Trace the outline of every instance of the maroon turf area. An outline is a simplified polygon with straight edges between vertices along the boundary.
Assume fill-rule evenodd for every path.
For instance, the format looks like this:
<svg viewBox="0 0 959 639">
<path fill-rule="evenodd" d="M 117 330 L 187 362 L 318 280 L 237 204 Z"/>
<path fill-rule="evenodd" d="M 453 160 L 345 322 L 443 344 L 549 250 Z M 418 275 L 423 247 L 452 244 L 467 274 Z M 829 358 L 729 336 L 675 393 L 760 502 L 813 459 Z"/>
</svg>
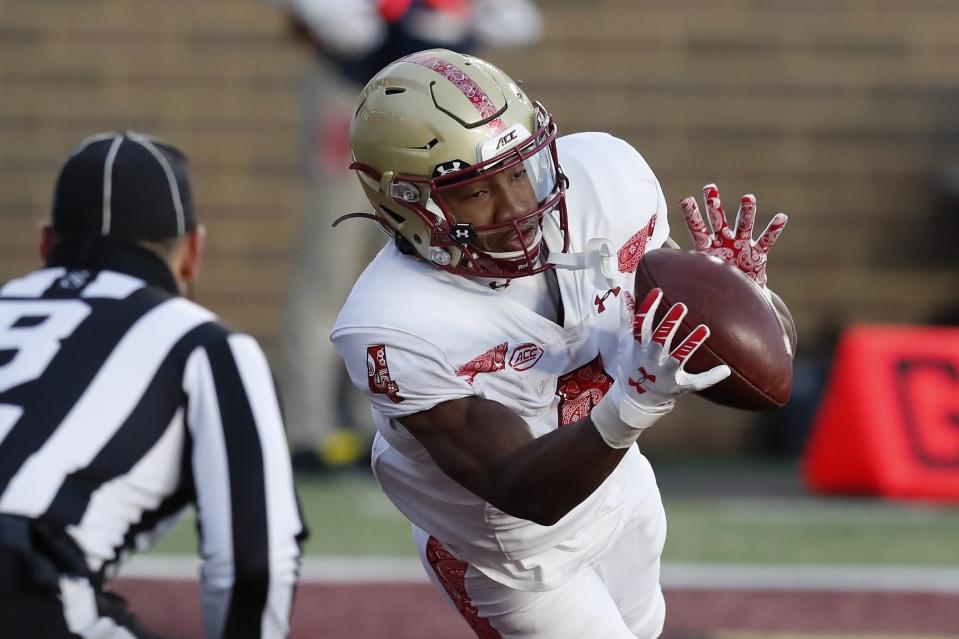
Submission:
<svg viewBox="0 0 959 639">
<path fill-rule="evenodd" d="M 707 638 L 713 630 L 737 630 L 809 633 L 883 633 L 891 635 L 950 635 L 959 631 L 959 595 L 920 593 L 775 591 L 685 589 L 667 591 L 666 639 Z M 309 584 L 299 585 L 293 612 L 292 639 L 381 639 L 472 639 L 471 631 L 428 584 Z M 132 608 L 146 625 L 172 639 L 202 638 L 198 584 L 190 581 L 133 579 L 117 580 L 115 590 L 129 599 Z"/>
</svg>

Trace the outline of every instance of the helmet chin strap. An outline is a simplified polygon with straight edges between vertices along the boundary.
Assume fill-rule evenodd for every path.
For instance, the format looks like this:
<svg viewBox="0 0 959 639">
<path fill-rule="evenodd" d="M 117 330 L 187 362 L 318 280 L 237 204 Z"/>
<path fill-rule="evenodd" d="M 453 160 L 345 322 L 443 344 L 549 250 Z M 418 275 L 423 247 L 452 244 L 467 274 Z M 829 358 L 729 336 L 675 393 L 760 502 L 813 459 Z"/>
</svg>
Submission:
<svg viewBox="0 0 959 639">
<path fill-rule="evenodd" d="M 606 238 L 593 238 L 588 241 L 584 252 L 572 253 L 550 252 L 547 262 L 558 268 L 569 270 L 586 270 L 591 281 L 598 290 L 606 290 L 616 287 L 618 280 L 615 262 L 616 251 L 612 241 Z"/>
</svg>

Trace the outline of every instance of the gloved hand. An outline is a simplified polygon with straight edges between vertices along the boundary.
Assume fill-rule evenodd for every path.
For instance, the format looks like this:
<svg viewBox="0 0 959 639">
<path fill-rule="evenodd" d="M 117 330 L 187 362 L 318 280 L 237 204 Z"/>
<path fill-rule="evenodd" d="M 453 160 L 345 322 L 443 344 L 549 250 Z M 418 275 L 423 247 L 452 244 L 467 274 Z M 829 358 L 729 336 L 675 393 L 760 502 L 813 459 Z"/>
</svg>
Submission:
<svg viewBox="0 0 959 639">
<path fill-rule="evenodd" d="M 767 281 L 766 268 L 769 251 L 781 233 L 788 220 L 788 216 L 780 212 L 775 215 L 757 241 L 751 240 L 756 214 L 756 199 L 753 194 L 742 195 L 737 219 L 735 236 L 728 224 L 722 206 L 718 189 L 715 184 L 707 184 L 703 188 L 707 212 L 712 230 L 712 234 L 704 221 L 694 197 L 690 196 L 680 201 L 685 221 L 693 240 L 696 251 L 717 257 L 736 266 L 764 289 Z"/>
<path fill-rule="evenodd" d="M 624 296 L 624 320 L 619 339 L 620 361 L 616 380 L 606 395 L 591 412 L 592 421 L 608 446 L 621 449 L 632 444 L 642 431 L 671 410 L 676 400 L 687 392 L 703 390 L 723 380 L 731 374 L 729 366 L 721 365 L 704 372 L 693 374 L 684 370 L 684 364 L 711 334 L 707 325 L 700 324 L 689 333 L 676 348 L 672 348 L 672 342 L 687 311 L 683 303 L 671 305 L 662 321 L 653 329 L 654 316 L 664 293 L 657 287 L 648 293 L 637 309 L 629 308 L 631 296 Z"/>
</svg>

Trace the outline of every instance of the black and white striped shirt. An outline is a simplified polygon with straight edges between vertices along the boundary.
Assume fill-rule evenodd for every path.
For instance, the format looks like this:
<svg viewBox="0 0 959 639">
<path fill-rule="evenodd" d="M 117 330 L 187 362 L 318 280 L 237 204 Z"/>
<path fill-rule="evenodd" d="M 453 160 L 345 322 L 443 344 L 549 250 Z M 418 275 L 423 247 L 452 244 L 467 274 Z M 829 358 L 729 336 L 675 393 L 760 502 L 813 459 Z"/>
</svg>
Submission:
<svg viewBox="0 0 959 639">
<path fill-rule="evenodd" d="M 91 270 L 56 267 L 37 271 L 0 287 L 0 512 L 40 520 L 65 530 L 84 553 L 91 571 L 101 573 L 187 505 L 195 503 L 202 533 L 204 623 L 208 637 L 286 636 L 300 553 L 298 538 L 306 533 L 297 503 L 281 415 L 268 363 L 254 338 L 225 329 L 209 311 L 174 294 L 164 282 L 151 282 L 117 270 Z"/>
</svg>

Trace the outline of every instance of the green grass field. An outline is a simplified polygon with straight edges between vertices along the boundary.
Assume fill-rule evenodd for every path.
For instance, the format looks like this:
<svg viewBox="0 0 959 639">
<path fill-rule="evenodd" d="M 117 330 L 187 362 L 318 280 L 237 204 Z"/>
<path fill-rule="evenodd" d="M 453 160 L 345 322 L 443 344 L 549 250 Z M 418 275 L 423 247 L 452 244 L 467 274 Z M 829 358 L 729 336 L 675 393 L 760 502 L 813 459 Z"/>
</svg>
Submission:
<svg viewBox="0 0 959 639">
<path fill-rule="evenodd" d="M 878 564 L 959 567 L 959 508 L 922 504 L 895 503 L 877 499 L 815 498 L 789 487 L 791 467 L 751 469 L 756 490 L 719 489 L 730 477 L 705 466 L 668 467 L 661 480 L 669 528 L 664 560 L 677 562 L 787 564 Z M 372 478 L 360 473 L 335 476 L 328 479 L 298 481 L 299 495 L 312 534 L 304 549 L 311 556 L 415 556 L 408 524 L 381 493 Z M 196 553 L 195 523 L 189 514 L 156 547 L 154 553 L 191 554 Z M 774 484 L 768 477 L 769 471 L 786 482 L 787 490 L 763 492 L 761 483 Z M 683 476 L 682 488 L 672 489 L 672 477 Z"/>
</svg>

